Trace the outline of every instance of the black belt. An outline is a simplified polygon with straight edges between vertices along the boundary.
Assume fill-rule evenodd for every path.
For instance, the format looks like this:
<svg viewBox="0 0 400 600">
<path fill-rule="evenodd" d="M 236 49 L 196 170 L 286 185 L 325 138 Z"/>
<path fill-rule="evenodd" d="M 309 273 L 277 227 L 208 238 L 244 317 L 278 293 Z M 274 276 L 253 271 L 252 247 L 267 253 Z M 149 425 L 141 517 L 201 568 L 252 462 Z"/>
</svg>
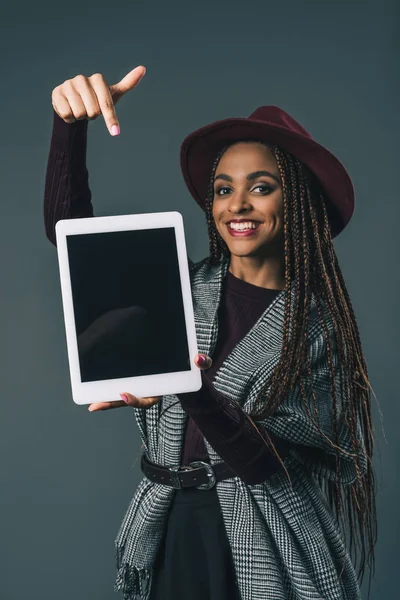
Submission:
<svg viewBox="0 0 400 600">
<path fill-rule="evenodd" d="M 144 452 L 141 458 L 141 469 L 147 478 L 156 483 L 160 483 L 178 489 L 190 487 L 197 487 L 198 489 L 205 490 L 211 489 L 216 483 L 225 479 L 237 476 L 235 472 L 224 462 L 217 463 L 212 465 L 202 461 L 197 461 L 191 462 L 188 466 L 166 467 L 157 464 L 149 460 Z"/>
</svg>

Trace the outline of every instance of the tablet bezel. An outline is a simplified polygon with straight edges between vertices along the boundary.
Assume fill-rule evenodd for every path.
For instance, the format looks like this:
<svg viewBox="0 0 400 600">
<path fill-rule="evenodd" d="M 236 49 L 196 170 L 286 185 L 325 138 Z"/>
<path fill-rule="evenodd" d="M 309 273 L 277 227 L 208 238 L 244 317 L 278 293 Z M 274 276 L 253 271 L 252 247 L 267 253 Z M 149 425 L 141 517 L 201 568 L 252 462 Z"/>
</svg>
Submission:
<svg viewBox="0 0 400 600">
<path fill-rule="evenodd" d="M 176 211 L 163 212 L 68 219 L 58 221 L 55 227 L 64 318 L 72 395 L 74 402 L 79 405 L 120 400 L 119 393 L 128 392 L 138 397 L 158 396 L 196 391 L 202 386 L 200 369 L 194 364 L 194 358 L 198 351 L 186 245 L 182 215 Z M 67 243 L 67 236 L 96 233 L 165 228 L 171 228 L 175 230 L 176 245 L 183 301 L 185 322 L 189 349 L 190 369 L 186 371 L 89 382 L 81 382 L 77 336 L 76 331 Z"/>
</svg>

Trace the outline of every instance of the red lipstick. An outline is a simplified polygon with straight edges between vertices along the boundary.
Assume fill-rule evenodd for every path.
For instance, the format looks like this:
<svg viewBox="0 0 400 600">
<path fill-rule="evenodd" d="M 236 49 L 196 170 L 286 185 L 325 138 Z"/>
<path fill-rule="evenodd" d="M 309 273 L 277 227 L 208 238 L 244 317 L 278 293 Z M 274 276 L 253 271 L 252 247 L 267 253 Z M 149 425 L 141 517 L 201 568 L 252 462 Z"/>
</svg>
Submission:
<svg viewBox="0 0 400 600">
<path fill-rule="evenodd" d="M 227 223 L 227 228 L 229 232 L 232 237 L 246 237 L 254 235 L 257 232 L 260 227 L 261 223 L 257 223 L 256 227 L 255 228 L 251 228 L 241 231 L 232 229 L 229 225 L 229 223 Z M 230 222 L 241 222 L 241 221 L 237 221 L 233 220 Z"/>
</svg>

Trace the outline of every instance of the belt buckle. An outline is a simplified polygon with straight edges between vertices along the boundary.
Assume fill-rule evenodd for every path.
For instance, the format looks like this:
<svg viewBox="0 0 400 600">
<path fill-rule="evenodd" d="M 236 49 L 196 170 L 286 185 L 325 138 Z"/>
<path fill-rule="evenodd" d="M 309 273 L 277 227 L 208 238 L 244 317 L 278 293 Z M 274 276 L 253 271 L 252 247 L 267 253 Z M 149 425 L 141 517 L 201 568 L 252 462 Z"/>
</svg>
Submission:
<svg viewBox="0 0 400 600">
<path fill-rule="evenodd" d="M 197 467 L 201 466 L 205 468 L 209 479 L 207 483 L 196 486 L 195 487 L 200 490 L 208 490 L 214 487 L 216 483 L 216 476 L 214 471 L 212 467 L 209 463 L 202 461 L 194 461 L 189 463 L 190 466 Z"/>
<path fill-rule="evenodd" d="M 172 487 L 175 489 L 182 489 L 182 484 L 179 478 L 179 476 L 178 471 L 182 469 L 181 468 L 179 464 L 178 466 L 174 466 L 169 468 L 170 473 L 171 471 L 172 481 Z"/>
</svg>

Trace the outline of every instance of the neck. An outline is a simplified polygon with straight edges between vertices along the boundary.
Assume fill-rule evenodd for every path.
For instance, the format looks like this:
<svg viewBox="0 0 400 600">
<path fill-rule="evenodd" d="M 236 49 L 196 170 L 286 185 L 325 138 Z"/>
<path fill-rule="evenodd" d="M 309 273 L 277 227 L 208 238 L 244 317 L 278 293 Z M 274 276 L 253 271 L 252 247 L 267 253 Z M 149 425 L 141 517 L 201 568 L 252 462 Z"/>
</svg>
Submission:
<svg viewBox="0 0 400 600">
<path fill-rule="evenodd" d="M 229 270 L 234 276 L 248 283 L 264 288 L 281 290 L 285 290 L 285 272 L 284 257 L 264 257 L 250 256 L 240 257 L 231 255 L 230 259 Z"/>
</svg>

